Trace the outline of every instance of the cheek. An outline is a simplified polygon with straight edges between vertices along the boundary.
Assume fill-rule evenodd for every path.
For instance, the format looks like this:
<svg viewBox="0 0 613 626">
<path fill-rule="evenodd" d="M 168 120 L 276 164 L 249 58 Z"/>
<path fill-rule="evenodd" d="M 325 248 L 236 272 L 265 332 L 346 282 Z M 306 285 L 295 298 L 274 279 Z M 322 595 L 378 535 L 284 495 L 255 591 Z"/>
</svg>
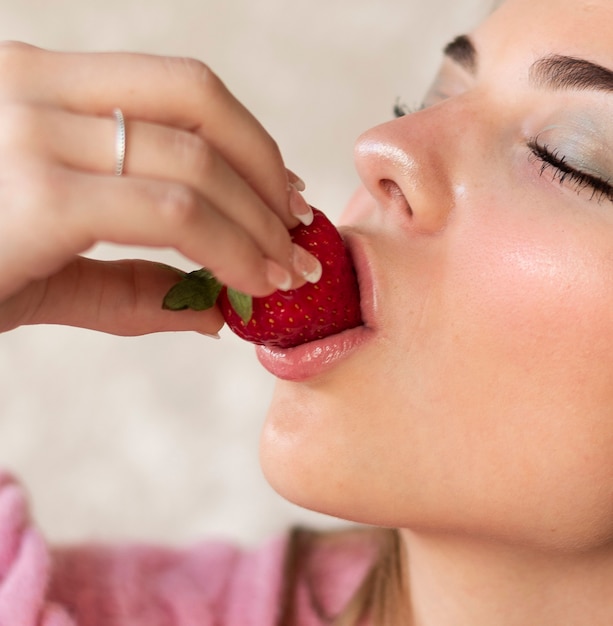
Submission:
<svg viewBox="0 0 613 626">
<path fill-rule="evenodd" d="M 462 426 L 455 431 L 468 450 L 477 451 L 482 462 L 472 478 L 473 484 L 502 493 L 506 484 L 509 496 L 508 511 L 523 515 L 527 511 L 539 511 L 552 528 L 566 525 L 567 532 L 593 529 L 584 516 L 600 521 L 610 531 L 613 500 L 602 495 L 613 493 L 613 289 L 613 228 L 591 215 L 563 214 L 557 220 L 545 211 L 527 216 L 492 205 L 493 211 L 483 214 L 463 231 L 464 237 L 450 241 L 449 256 L 452 260 L 441 296 L 454 328 L 454 353 L 445 369 L 454 406 L 471 409 L 453 423 Z M 512 501 L 517 498 L 526 503 L 525 510 Z M 475 444 L 470 434 L 479 432 L 480 441 Z M 491 474 L 480 479 L 477 474 L 486 470 Z"/>
<path fill-rule="evenodd" d="M 393 229 L 371 236 L 381 274 L 381 319 L 378 340 L 324 381 L 311 385 L 279 383 L 263 435 L 262 462 L 267 477 L 281 494 L 303 506 L 362 522 L 394 526 L 417 525 L 485 533 L 531 542 L 581 543 L 613 530 L 613 364 L 613 230 L 573 216 L 557 220 L 549 212 L 524 214 L 490 199 L 471 202 L 473 207 L 458 207 L 457 217 L 439 238 L 419 241 Z M 368 212 L 369 200 L 358 191 L 345 220 Z"/>
<path fill-rule="evenodd" d="M 571 378 L 589 369 L 599 380 L 602 375 L 609 382 L 613 350 L 613 229 L 600 230 L 593 224 L 585 224 L 583 228 L 548 219 L 519 220 L 514 215 L 503 217 L 491 218 L 494 223 L 488 223 L 487 217 L 472 225 L 464 242 L 455 242 L 449 254 L 454 260 L 447 281 L 445 293 L 449 300 L 447 306 L 457 306 L 457 316 L 474 339 L 479 337 L 503 363 L 523 364 L 523 369 L 537 369 L 545 374 L 551 370 L 561 377 L 558 382 L 572 383 Z"/>
</svg>

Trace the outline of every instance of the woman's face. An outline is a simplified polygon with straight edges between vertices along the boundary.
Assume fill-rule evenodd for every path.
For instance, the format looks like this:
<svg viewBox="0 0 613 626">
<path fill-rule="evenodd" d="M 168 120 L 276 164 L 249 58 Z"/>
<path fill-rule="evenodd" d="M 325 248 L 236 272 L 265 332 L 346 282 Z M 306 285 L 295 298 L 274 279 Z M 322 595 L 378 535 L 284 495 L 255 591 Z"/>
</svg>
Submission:
<svg viewBox="0 0 613 626">
<path fill-rule="evenodd" d="M 509 0 L 468 38 L 450 45 L 440 73 L 421 110 L 368 131 L 356 143 L 356 162 L 363 184 L 345 213 L 345 233 L 358 262 L 366 325 L 354 347 L 323 368 L 299 368 L 292 353 L 259 355 L 290 380 L 279 381 L 262 437 L 262 463 L 269 481 L 282 495 L 303 506 L 360 522 L 427 530 L 474 533 L 534 545 L 572 549 L 597 545 L 613 537 L 613 96 L 613 3 L 609 0 Z M 314 356 L 303 350 L 298 361 Z"/>
</svg>

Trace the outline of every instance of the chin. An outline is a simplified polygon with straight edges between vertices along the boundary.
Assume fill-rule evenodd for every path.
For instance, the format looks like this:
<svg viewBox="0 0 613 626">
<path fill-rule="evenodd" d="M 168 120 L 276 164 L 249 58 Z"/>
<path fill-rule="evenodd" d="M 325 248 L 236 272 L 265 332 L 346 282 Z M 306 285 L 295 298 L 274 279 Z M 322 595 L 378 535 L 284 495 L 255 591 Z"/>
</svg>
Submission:
<svg viewBox="0 0 613 626">
<path fill-rule="evenodd" d="M 302 383 L 278 381 L 261 435 L 260 459 L 263 472 L 270 485 L 280 496 L 300 507 L 354 523 L 385 527 L 409 528 L 416 532 L 440 533 L 474 537 L 527 548 L 560 552 L 586 551 L 613 541 L 613 524 L 608 503 L 581 493 L 569 502 L 564 488 L 558 493 L 554 484 L 549 495 L 537 489 L 522 496 L 516 493 L 517 485 L 510 481 L 507 489 L 497 480 L 488 483 L 496 497 L 484 497 L 484 492 L 460 480 L 451 484 L 435 472 L 425 472 L 424 468 L 409 462 L 413 457 L 404 458 L 405 467 L 390 470 L 383 455 L 378 455 L 370 434 L 358 432 L 346 422 L 356 425 L 355 411 L 344 412 L 329 389 Z M 519 505 L 523 497 L 524 503 L 536 498 L 535 506 Z"/>
<path fill-rule="evenodd" d="M 264 476 L 274 490 L 285 499 L 303 508 L 344 519 L 350 519 L 339 495 L 339 486 L 343 484 L 342 469 L 343 463 L 331 463 L 330 458 L 340 462 L 342 454 L 333 446 L 334 436 L 330 431 L 330 425 L 317 400 L 317 393 L 306 385 L 284 381 L 277 381 L 260 440 L 260 462 Z"/>
<path fill-rule="evenodd" d="M 356 443 L 342 425 L 346 416 L 327 387 L 278 380 L 262 431 L 260 443 L 260 464 L 266 480 L 281 497 L 300 507 L 323 514 L 355 523 L 374 525 L 394 525 L 384 517 L 385 508 L 373 504 L 363 459 L 355 454 Z"/>
<path fill-rule="evenodd" d="M 266 479 L 274 490 L 287 500 L 302 507 L 312 509 L 317 499 L 312 492 L 319 487 L 321 477 L 318 469 L 321 465 L 321 459 L 317 458 L 317 442 L 313 440 L 314 432 L 313 423 L 321 419 L 305 397 L 306 393 L 296 384 L 279 380 L 276 385 L 260 438 L 260 463 Z"/>
</svg>

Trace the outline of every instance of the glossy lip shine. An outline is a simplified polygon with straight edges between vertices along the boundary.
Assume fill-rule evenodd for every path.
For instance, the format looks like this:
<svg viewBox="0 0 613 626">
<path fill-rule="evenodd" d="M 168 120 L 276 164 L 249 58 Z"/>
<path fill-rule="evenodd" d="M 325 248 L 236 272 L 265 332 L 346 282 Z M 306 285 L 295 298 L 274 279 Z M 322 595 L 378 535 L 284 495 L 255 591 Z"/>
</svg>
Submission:
<svg viewBox="0 0 613 626">
<path fill-rule="evenodd" d="M 375 334 L 372 326 L 375 304 L 374 283 L 369 262 L 362 248 L 360 238 L 349 233 L 343 233 L 346 244 L 353 258 L 359 284 L 363 325 L 342 332 L 329 337 L 286 349 L 257 346 L 256 353 L 261 364 L 276 377 L 289 381 L 303 382 L 324 374 L 331 369 L 339 362 L 347 358 Z"/>
</svg>

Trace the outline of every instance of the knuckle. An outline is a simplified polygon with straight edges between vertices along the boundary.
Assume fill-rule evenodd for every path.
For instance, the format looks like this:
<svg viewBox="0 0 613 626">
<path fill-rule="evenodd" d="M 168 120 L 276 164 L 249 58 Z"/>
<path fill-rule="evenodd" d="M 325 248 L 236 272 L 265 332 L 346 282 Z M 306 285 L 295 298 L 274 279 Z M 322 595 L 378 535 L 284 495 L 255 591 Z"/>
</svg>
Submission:
<svg viewBox="0 0 613 626">
<path fill-rule="evenodd" d="M 5 148 L 9 148 L 13 151 L 32 150 L 34 145 L 40 140 L 41 135 L 39 125 L 39 117 L 38 112 L 35 106 L 27 103 L 6 103 L 0 107 L 0 141 Z"/>
<path fill-rule="evenodd" d="M 0 184 L 2 188 L 2 202 L 5 216 L 22 232 L 37 232 L 54 230 L 53 225 L 62 220 L 61 209 L 64 205 L 62 201 L 63 186 L 61 174 L 54 168 L 40 164 L 24 163 L 20 163 L 6 171 L 7 179 L 0 180 Z"/>
<path fill-rule="evenodd" d="M 200 60 L 189 57 L 170 57 L 168 61 L 172 75 L 181 77 L 191 83 L 195 84 L 197 89 L 206 91 L 207 93 L 222 85 L 222 83 L 218 76 L 213 72 L 209 66 Z"/>
<path fill-rule="evenodd" d="M 35 160 L 19 160 L 10 167 L 5 170 L 0 178 L 0 200 L 3 210 L 2 220 L 9 230 L 16 233 L 17 239 L 42 249 L 50 250 L 64 248 L 72 253 L 79 252 L 91 246 L 94 241 L 83 225 L 83 219 L 76 219 L 71 207 L 71 199 L 73 183 L 68 170 L 48 163 Z"/>
<path fill-rule="evenodd" d="M 225 88 L 224 84 L 217 74 L 206 64 L 200 61 L 194 60 L 190 60 L 189 75 L 193 83 L 197 98 L 202 101 L 207 102 L 225 92 Z"/>
<path fill-rule="evenodd" d="M 289 259 L 291 255 L 292 246 L 290 234 L 277 217 L 271 215 L 269 224 L 265 228 L 266 237 L 265 242 L 267 251 L 281 259 Z"/>
<path fill-rule="evenodd" d="M 200 179 L 206 179 L 213 175 L 218 161 L 216 152 L 212 146 L 202 137 L 194 133 L 186 132 L 175 132 L 174 147 L 176 157 L 188 170 L 193 171 L 194 175 Z"/>
<path fill-rule="evenodd" d="M 35 168 L 31 168 L 25 180 L 19 186 L 20 191 L 23 195 L 26 211 L 30 214 L 36 214 L 47 213 L 54 216 L 63 213 L 62 209 L 67 205 L 62 200 L 66 195 L 65 181 L 61 169 L 43 164 L 38 164 Z"/>
<path fill-rule="evenodd" d="M 196 59 L 187 59 L 187 67 L 189 75 L 194 79 L 199 86 L 207 89 L 210 89 L 221 86 L 221 80 L 213 70 L 205 63 Z"/>
<path fill-rule="evenodd" d="M 280 148 L 276 140 L 272 138 L 269 134 L 265 134 L 263 138 L 264 145 L 264 149 L 275 158 L 279 161 L 279 163 L 283 164 L 283 161 Z"/>
<path fill-rule="evenodd" d="M 257 233 L 259 241 L 264 242 L 263 248 L 268 251 L 277 250 L 281 252 L 291 249 L 291 236 L 289 231 L 278 214 L 273 211 L 265 204 L 261 204 L 260 209 L 257 214 L 257 222 L 255 222 L 255 232 Z"/>
<path fill-rule="evenodd" d="M 11 68 L 16 64 L 20 64 L 24 56 L 35 49 L 34 47 L 18 41 L 5 40 L 0 42 L 0 67 L 4 68 L 6 67 Z"/>
<path fill-rule="evenodd" d="M 264 273 L 258 271 L 263 264 L 261 255 L 253 241 L 248 237 L 240 233 L 233 233 L 232 236 L 222 237 L 212 245 L 206 265 L 210 270 L 220 281 L 230 283 L 237 289 L 246 291 L 260 288 L 259 281 L 264 282 L 260 275 Z M 220 242 L 224 240 L 225 246 Z"/>
<path fill-rule="evenodd" d="M 262 132 L 258 138 L 259 144 L 258 150 L 265 158 L 270 172 L 285 172 L 285 163 L 281 151 L 277 142 L 266 132 Z M 283 174 L 283 182 L 287 179 Z"/>
<path fill-rule="evenodd" d="M 160 215 L 169 228 L 176 230 L 183 230 L 190 227 L 196 222 L 200 212 L 200 200 L 195 190 L 185 185 L 176 184 L 168 186 L 162 195 L 158 204 Z"/>
<path fill-rule="evenodd" d="M 13 41 L 4 41 L 0 43 L 0 92 L 11 93 L 18 91 L 22 85 L 24 79 L 31 72 L 32 54 L 39 50 L 33 46 L 21 42 Z"/>
</svg>

